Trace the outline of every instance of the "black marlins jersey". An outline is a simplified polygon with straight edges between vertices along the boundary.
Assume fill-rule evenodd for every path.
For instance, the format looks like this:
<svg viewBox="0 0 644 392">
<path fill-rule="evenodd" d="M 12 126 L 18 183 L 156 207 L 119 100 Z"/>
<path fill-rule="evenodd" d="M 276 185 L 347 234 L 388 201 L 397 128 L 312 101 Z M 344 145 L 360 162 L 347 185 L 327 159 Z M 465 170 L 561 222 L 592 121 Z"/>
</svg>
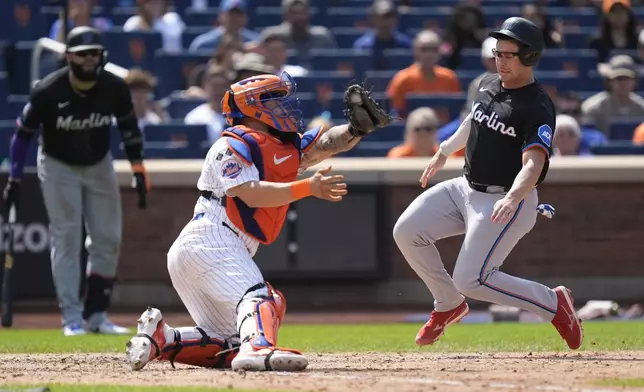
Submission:
<svg viewBox="0 0 644 392">
<path fill-rule="evenodd" d="M 529 148 L 541 148 L 548 155 L 537 184 L 544 180 L 549 167 L 549 159 L 552 153 L 552 142 L 554 134 L 556 113 L 554 105 L 544 89 L 539 85 L 538 81 L 517 89 L 504 89 L 497 73 L 483 78 L 476 93 L 471 110 L 471 131 L 466 145 L 465 162 L 465 175 L 471 181 L 479 184 L 511 187 L 515 178 L 523 166 L 522 153 Z"/>
<path fill-rule="evenodd" d="M 33 88 L 30 98 L 18 120 L 19 127 L 27 132 L 42 129 L 40 140 L 44 152 L 51 157 L 72 165 L 91 165 L 101 160 L 108 153 L 110 146 L 110 130 L 114 117 L 118 120 L 133 116 L 133 107 L 130 93 L 125 81 L 104 69 L 92 89 L 80 93 L 73 89 L 68 75 L 69 69 L 65 67 L 48 75 Z"/>
</svg>

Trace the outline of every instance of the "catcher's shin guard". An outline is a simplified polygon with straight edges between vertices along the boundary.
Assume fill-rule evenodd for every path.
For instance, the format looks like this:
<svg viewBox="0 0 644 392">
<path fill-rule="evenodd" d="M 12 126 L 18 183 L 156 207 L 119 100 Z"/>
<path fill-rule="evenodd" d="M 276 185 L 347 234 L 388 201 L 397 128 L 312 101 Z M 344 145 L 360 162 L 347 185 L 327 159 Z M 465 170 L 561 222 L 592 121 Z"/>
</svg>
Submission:
<svg viewBox="0 0 644 392">
<path fill-rule="evenodd" d="M 268 370 L 285 371 L 295 371 L 304 370 L 308 365 L 308 360 L 297 350 L 277 347 L 278 333 L 286 312 L 286 303 L 283 294 L 273 289 L 270 285 L 266 284 L 269 295 L 265 296 L 259 295 L 255 297 L 245 299 L 238 305 L 238 330 L 242 342 L 239 352 L 231 363 L 232 370 L 264 371 Z"/>
<path fill-rule="evenodd" d="M 174 342 L 165 346 L 159 359 L 170 361 L 173 368 L 175 362 L 190 365 L 211 368 L 231 368 L 231 362 L 237 353 L 238 344 L 219 338 L 209 337 L 204 330 L 198 327 L 191 328 L 178 328 L 174 329 Z"/>
<path fill-rule="evenodd" d="M 243 343 L 249 342 L 256 349 L 275 347 L 277 344 L 279 329 L 285 316 L 286 308 L 286 303 L 285 298 L 281 292 L 274 290 L 270 284 L 265 284 L 269 295 L 246 299 L 241 302 L 238 309 L 237 324 L 240 338 Z"/>
</svg>

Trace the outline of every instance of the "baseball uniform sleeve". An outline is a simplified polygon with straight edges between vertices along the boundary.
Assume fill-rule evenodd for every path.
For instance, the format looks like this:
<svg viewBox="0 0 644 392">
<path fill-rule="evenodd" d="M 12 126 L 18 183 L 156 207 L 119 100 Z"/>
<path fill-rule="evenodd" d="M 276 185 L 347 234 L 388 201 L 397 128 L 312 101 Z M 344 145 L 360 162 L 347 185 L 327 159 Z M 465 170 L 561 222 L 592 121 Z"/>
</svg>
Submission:
<svg viewBox="0 0 644 392">
<path fill-rule="evenodd" d="M 212 159 L 214 168 L 213 173 L 221 185 L 225 192 L 232 188 L 251 181 L 261 181 L 260 175 L 258 170 L 252 161 L 250 151 L 247 145 L 242 141 L 229 137 L 223 137 L 217 141 L 218 148 L 213 151 Z"/>
<path fill-rule="evenodd" d="M 129 161 L 136 162 L 143 160 L 144 153 L 143 148 L 143 137 L 140 129 L 138 125 L 138 121 L 135 115 L 133 106 L 131 92 L 123 80 L 114 80 L 114 101 L 113 114 L 117 121 L 119 131 L 122 137 L 125 153 Z"/>
<path fill-rule="evenodd" d="M 552 143 L 554 135 L 555 123 L 555 114 L 548 111 L 544 110 L 537 114 L 535 114 L 532 120 L 528 122 L 528 128 L 525 134 L 525 138 L 522 150 L 523 151 L 533 148 L 538 148 L 544 151 L 549 159 L 552 154 Z"/>
<path fill-rule="evenodd" d="M 43 107 L 43 99 L 44 91 L 37 84 L 30 94 L 29 101 L 27 102 L 17 120 L 17 125 L 21 130 L 29 132 L 36 132 L 41 126 L 44 108 Z"/>
</svg>

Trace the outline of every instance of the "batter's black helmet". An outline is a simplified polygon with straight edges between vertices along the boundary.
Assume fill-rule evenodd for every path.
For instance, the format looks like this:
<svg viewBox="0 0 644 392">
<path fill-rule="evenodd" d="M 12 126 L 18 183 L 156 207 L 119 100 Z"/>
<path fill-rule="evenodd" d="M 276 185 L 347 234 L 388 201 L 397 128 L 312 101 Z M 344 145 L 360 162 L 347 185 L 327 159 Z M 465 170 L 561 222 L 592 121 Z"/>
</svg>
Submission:
<svg viewBox="0 0 644 392">
<path fill-rule="evenodd" d="M 517 17 L 512 17 L 505 20 L 500 29 L 489 33 L 490 36 L 500 40 L 505 39 L 511 39 L 517 41 L 520 47 L 519 54 L 519 59 L 524 66 L 535 66 L 538 62 L 544 49 L 545 45 L 542 32 L 535 24 L 525 18 Z"/>
<path fill-rule="evenodd" d="M 104 50 L 104 47 L 101 34 L 97 29 L 86 26 L 81 26 L 73 29 L 68 33 L 66 44 L 66 52 L 76 52 L 88 50 Z"/>
</svg>

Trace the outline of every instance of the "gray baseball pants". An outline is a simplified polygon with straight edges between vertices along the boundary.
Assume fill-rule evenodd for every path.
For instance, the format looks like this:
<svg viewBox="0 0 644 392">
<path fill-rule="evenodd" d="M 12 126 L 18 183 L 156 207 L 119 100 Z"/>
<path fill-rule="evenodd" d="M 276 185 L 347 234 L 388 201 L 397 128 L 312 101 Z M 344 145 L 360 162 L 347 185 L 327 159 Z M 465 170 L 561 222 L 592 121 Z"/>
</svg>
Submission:
<svg viewBox="0 0 644 392">
<path fill-rule="evenodd" d="M 87 235 L 85 246 L 89 254 L 86 275 L 96 275 L 112 279 L 116 272 L 122 236 L 122 226 L 121 203 L 118 183 L 110 154 L 94 165 L 85 167 L 69 165 L 47 155 L 39 148 L 38 155 L 38 174 L 49 220 L 52 243 L 51 253 L 52 273 L 58 301 L 61 310 L 63 326 L 73 324 L 83 324 L 83 304 L 79 295 L 80 287 L 82 226 L 84 222 Z M 88 327 L 93 328 L 98 327 L 106 318 L 105 311 L 91 315 L 87 322 Z"/>
<path fill-rule="evenodd" d="M 433 186 L 416 198 L 398 219 L 393 231 L 395 241 L 408 263 L 424 282 L 434 297 L 435 310 L 441 312 L 452 310 L 462 303 L 465 297 L 531 311 L 550 322 L 557 310 L 557 297 L 553 290 L 539 283 L 512 276 L 498 270 L 508 255 L 521 238 L 533 228 L 536 222 L 538 200 L 536 188 L 522 201 L 512 219 L 505 225 L 493 223 L 490 219 L 494 204 L 504 197 L 504 193 L 486 193 L 473 190 L 463 176 Z M 434 243 L 438 240 L 465 233 L 464 241 L 456 262 L 452 279 L 446 271 L 440 255 Z"/>
</svg>

